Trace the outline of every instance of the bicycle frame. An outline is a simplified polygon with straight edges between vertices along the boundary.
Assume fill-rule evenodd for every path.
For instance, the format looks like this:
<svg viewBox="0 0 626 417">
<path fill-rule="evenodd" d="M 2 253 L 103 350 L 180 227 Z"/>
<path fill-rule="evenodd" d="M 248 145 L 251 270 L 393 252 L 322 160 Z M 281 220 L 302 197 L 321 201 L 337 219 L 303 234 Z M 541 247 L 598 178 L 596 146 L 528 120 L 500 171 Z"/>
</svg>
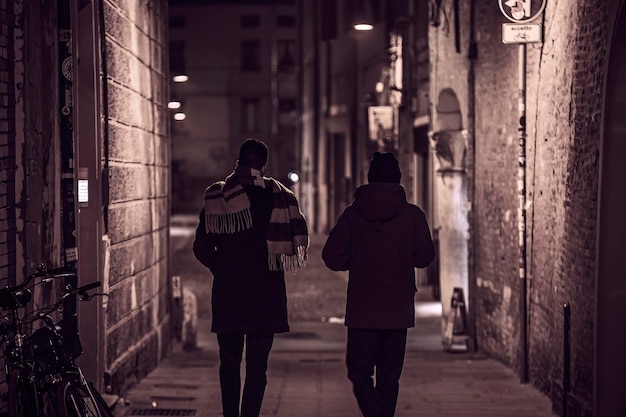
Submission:
<svg viewBox="0 0 626 417">
<path fill-rule="evenodd" d="M 63 270 L 50 270 L 46 272 L 42 266 L 37 268 L 37 272 L 28 276 L 20 285 L 0 289 L 0 307 L 9 310 L 9 314 L 3 318 L 8 322 L 0 325 L 2 348 L 5 354 L 5 377 L 9 386 L 7 397 L 9 417 L 71 416 L 90 417 L 112 417 L 112 413 L 100 395 L 90 382 L 86 380 L 75 360 L 82 352 L 78 331 L 76 313 L 76 299 L 89 300 L 95 295 L 107 294 L 88 294 L 89 290 L 99 287 L 100 283 L 96 282 L 80 287 L 76 287 L 76 274 Z M 67 278 L 63 296 L 53 304 L 20 316 L 19 309 L 25 307 L 31 301 L 31 292 L 27 286 L 37 277 L 44 277 L 43 281 L 60 278 Z M 43 321 L 45 325 L 27 335 L 24 327 L 25 323 L 31 324 L 37 321 Z M 50 313 L 57 311 L 63 304 L 62 319 L 56 324 Z"/>
</svg>

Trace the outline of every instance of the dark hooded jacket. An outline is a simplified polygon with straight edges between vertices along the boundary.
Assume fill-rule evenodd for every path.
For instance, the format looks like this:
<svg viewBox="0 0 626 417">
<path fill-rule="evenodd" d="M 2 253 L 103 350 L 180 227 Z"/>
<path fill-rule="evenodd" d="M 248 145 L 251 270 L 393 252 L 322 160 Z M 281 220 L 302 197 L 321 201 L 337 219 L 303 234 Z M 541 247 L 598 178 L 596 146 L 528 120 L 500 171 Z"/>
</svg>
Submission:
<svg viewBox="0 0 626 417">
<path fill-rule="evenodd" d="M 414 327 L 414 301 L 416 290 L 414 267 L 424 268 L 432 262 L 435 252 L 425 215 L 420 208 L 407 202 L 404 188 L 399 184 L 379 182 L 374 182 L 357 188 L 353 203 L 347 207 L 330 233 L 322 252 L 323 261 L 332 270 L 349 270 L 345 324 L 349 327 L 375 329 L 394 329 Z"/>
</svg>

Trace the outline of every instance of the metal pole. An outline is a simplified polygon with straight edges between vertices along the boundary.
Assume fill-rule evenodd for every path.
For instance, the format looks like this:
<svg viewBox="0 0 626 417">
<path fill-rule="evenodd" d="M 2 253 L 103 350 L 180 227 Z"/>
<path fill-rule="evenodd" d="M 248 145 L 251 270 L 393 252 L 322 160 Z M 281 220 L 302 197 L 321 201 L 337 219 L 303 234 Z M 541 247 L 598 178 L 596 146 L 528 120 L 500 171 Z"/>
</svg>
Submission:
<svg viewBox="0 0 626 417">
<path fill-rule="evenodd" d="M 571 311 L 569 302 L 563 305 L 564 323 L 564 327 L 563 358 L 563 372 L 562 415 L 563 417 L 567 417 L 567 412 L 568 396 L 571 387 L 570 384 L 570 346 L 571 342 L 570 338 L 571 320 Z"/>
<path fill-rule="evenodd" d="M 518 122 L 519 140 L 518 169 L 518 194 L 519 198 L 518 217 L 519 245 L 519 260 L 520 296 L 520 352 L 521 356 L 520 367 L 520 383 L 528 383 L 528 356 L 527 301 L 526 245 L 526 134 L 526 44 L 522 43 L 519 46 L 518 54 L 519 72 L 519 91 L 518 104 L 519 118 Z"/>
</svg>

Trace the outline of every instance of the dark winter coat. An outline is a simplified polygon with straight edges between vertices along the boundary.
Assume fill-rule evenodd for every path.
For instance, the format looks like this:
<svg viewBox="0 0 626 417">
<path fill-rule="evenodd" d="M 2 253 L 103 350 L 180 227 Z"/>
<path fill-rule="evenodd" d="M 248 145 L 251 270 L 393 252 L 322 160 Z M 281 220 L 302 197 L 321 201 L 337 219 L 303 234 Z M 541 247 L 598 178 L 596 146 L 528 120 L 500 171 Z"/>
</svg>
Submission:
<svg viewBox="0 0 626 417">
<path fill-rule="evenodd" d="M 196 258 L 211 271 L 214 277 L 212 289 L 212 332 L 219 333 L 270 334 L 289 331 L 287 312 L 286 290 L 283 271 L 270 271 L 268 264 L 267 229 L 273 205 L 273 190 L 252 186 L 243 186 L 249 198 L 253 228 L 232 234 L 206 234 L 204 208 L 200 214 L 200 222 L 197 229 L 193 249 Z"/>
<path fill-rule="evenodd" d="M 331 270 L 349 270 L 345 324 L 350 328 L 390 329 L 414 327 L 414 301 L 416 290 L 414 267 L 423 268 L 429 265 L 434 258 L 434 247 L 425 215 L 420 208 L 407 202 L 403 186 L 392 183 L 375 182 L 360 187 L 356 190 L 354 202 L 347 207 L 330 233 L 322 252 L 322 259 Z"/>
</svg>

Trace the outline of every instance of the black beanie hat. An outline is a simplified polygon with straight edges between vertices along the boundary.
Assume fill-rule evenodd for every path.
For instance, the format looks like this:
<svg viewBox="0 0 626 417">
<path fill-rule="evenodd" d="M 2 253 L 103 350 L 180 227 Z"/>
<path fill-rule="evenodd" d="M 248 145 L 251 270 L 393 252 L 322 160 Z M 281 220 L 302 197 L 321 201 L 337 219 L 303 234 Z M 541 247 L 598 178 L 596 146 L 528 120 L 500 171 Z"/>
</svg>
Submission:
<svg viewBox="0 0 626 417">
<path fill-rule="evenodd" d="M 375 152 L 373 158 L 370 162 L 370 167 L 368 173 L 368 183 L 377 182 L 400 183 L 401 174 L 398 161 L 394 155 L 390 152 L 383 153 Z"/>
</svg>

